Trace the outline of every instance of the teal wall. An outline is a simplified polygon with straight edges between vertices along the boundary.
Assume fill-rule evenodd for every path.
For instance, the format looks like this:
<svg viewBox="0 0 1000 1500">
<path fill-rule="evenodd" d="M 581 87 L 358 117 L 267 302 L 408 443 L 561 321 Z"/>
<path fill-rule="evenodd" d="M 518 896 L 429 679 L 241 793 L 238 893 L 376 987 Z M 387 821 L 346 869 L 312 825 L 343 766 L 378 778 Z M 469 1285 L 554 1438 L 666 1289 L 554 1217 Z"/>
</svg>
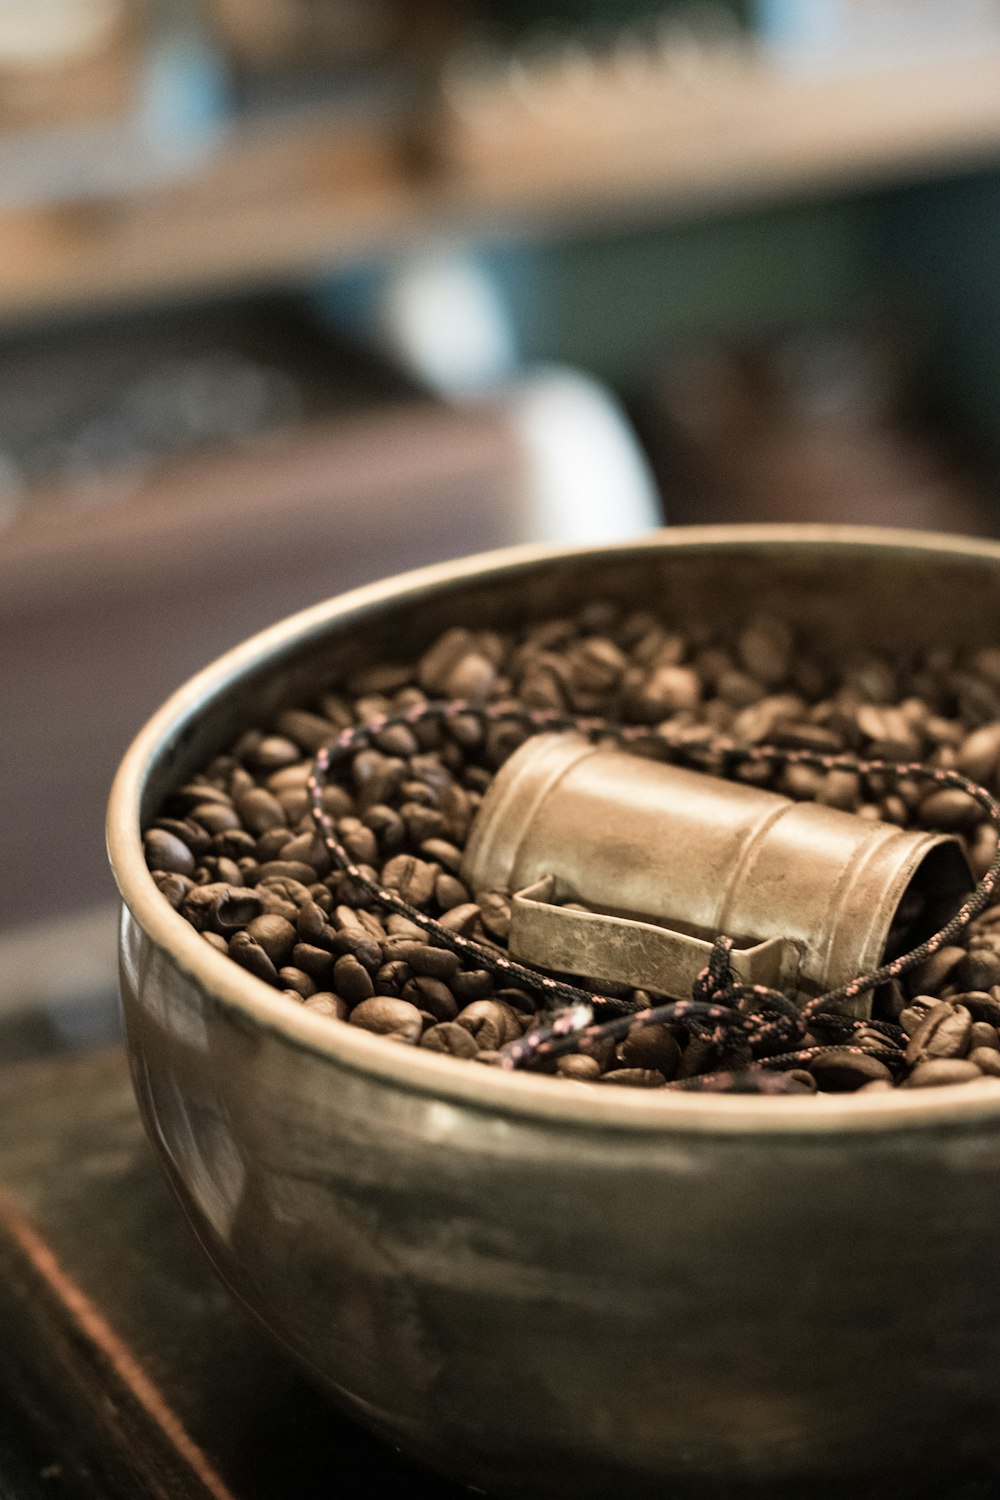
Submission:
<svg viewBox="0 0 1000 1500">
<path fill-rule="evenodd" d="M 878 293 L 879 206 L 863 199 L 789 206 L 737 216 L 716 217 L 614 234 L 557 240 L 535 247 L 493 252 L 490 258 L 507 295 L 525 359 L 563 360 L 578 364 L 620 387 L 628 387 L 669 342 L 696 333 L 729 334 L 851 315 Z"/>
</svg>

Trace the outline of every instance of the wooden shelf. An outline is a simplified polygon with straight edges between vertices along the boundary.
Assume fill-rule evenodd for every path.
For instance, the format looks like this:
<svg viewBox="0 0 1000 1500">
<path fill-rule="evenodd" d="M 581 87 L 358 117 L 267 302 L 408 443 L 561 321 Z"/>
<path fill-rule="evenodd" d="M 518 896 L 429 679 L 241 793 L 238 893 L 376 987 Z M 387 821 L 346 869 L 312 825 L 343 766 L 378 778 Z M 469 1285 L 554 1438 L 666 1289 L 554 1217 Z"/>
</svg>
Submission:
<svg viewBox="0 0 1000 1500">
<path fill-rule="evenodd" d="M 423 165 L 392 129 L 346 132 L 319 115 L 282 127 L 235 128 L 206 166 L 184 182 L 121 201 L 0 215 L 0 319 L 7 322 L 114 303 L 278 283 L 342 267 L 449 233 L 538 235 L 569 227 L 601 227 L 768 201 L 799 193 L 851 189 L 1000 162 L 1000 41 L 969 55 L 950 55 L 841 76 L 779 70 L 751 57 L 673 86 L 636 109 L 600 93 L 584 108 L 538 114 L 505 92 L 440 117 Z"/>
</svg>

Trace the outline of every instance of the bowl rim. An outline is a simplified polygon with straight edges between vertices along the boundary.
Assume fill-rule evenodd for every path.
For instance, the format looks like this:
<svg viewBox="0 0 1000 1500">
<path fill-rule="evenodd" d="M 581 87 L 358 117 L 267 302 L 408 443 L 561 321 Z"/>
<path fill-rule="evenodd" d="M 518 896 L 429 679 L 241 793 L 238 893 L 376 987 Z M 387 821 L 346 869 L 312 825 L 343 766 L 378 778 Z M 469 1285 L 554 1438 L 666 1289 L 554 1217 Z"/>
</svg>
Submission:
<svg viewBox="0 0 1000 1500">
<path fill-rule="evenodd" d="M 124 755 L 110 791 L 106 828 L 108 854 L 123 905 L 144 933 L 203 996 L 247 1025 L 347 1070 L 399 1089 L 490 1114 L 529 1117 L 575 1128 L 652 1133 L 834 1135 L 964 1126 L 1000 1121 L 1000 1086 L 990 1080 L 922 1090 L 797 1097 L 709 1095 L 660 1090 L 597 1089 L 537 1075 L 457 1065 L 457 1060 L 398 1044 L 301 1008 L 206 943 L 160 894 L 144 861 L 140 827 L 140 805 L 147 773 L 164 749 L 209 698 L 223 696 L 254 670 L 326 634 L 331 627 L 480 578 L 516 575 L 553 561 L 675 550 L 794 549 L 824 545 L 840 549 L 931 552 L 1000 562 L 1000 543 L 948 534 L 857 526 L 772 524 L 664 528 L 637 539 L 586 547 L 531 544 L 486 552 L 410 571 L 332 597 L 285 618 L 221 655 L 178 688 L 144 725 Z"/>
</svg>

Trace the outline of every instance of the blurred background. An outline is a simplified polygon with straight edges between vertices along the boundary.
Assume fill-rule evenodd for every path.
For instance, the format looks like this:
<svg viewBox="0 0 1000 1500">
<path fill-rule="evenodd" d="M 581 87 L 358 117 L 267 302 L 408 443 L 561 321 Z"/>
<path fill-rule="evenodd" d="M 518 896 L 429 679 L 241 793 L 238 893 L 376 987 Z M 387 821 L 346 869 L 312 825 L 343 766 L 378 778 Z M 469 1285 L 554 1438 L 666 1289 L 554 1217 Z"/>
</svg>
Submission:
<svg viewBox="0 0 1000 1500">
<path fill-rule="evenodd" d="M 602 542 L 667 522 L 862 521 L 994 534 L 1000 520 L 1000 0 L 0 0 L 0 1005 L 61 1026 L 67 997 L 103 1004 L 113 984 L 113 898 L 102 845 L 103 806 L 114 766 L 139 724 L 187 675 L 248 633 L 342 588 L 435 559 L 522 540 Z"/>
</svg>

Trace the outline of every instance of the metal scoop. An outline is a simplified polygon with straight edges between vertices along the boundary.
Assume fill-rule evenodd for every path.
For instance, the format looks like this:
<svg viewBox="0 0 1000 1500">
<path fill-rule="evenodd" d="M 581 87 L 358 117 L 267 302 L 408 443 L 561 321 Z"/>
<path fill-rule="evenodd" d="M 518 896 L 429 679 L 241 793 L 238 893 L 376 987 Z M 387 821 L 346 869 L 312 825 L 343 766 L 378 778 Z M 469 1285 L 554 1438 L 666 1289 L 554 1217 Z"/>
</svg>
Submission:
<svg viewBox="0 0 1000 1500">
<path fill-rule="evenodd" d="M 463 858 L 462 875 L 473 890 L 501 889 L 513 892 L 509 952 L 521 961 L 553 971 L 655 989 L 675 998 L 687 997 L 719 933 L 735 939 L 732 967 L 740 978 L 807 997 L 828 991 L 880 966 L 891 940 L 913 946 L 946 922 L 974 885 L 960 842 L 951 837 L 901 828 L 629 753 L 612 743 L 593 743 L 577 733 L 549 733 L 530 738 L 502 767 L 479 808 Z M 853 1015 L 868 1015 L 872 997 L 858 996 Z"/>
</svg>

